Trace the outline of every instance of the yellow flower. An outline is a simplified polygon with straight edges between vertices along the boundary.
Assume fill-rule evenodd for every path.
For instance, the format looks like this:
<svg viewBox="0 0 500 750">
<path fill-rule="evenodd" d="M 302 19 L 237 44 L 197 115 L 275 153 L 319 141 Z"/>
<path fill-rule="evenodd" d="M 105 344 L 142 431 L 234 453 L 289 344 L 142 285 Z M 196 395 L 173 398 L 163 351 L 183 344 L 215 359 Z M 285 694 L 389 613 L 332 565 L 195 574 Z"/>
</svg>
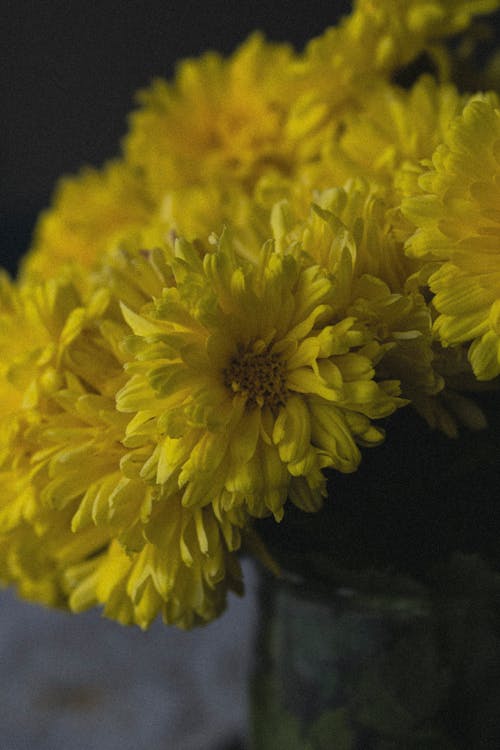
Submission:
<svg viewBox="0 0 500 750">
<path fill-rule="evenodd" d="M 324 71 L 330 68 L 341 69 L 344 62 L 349 61 L 351 70 L 350 77 L 357 79 L 364 75 L 373 76 L 374 71 L 387 78 L 397 69 L 408 64 L 424 51 L 434 54 L 441 65 L 446 66 L 446 54 L 439 44 L 445 37 L 467 30 L 475 16 L 492 12 L 500 6 L 498 0 L 356 0 L 352 14 L 344 19 L 339 26 L 328 30 L 320 37 L 311 42 L 309 54 L 318 67 Z"/>
<path fill-rule="evenodd" d="M 431 48 L 442 61 L 446 56 L 442 49 L 438 54 L 433 41 L 465 29 L 476 15 L 498 8 L 498 0 L 381 0 L 358 0 L 350 17 L 311 42 L 303 54 L 295 54 L 288 45 L 268 43 L 256 32 L 227 59 L 213 52 L 180 64 L 174 82 L 158 80 L 139 96 L 140 107 L 130 117 L 130 130 L 123 141 L 123 156 L 99 170 L 87 168 L 78 176 L 62 179 L 57 189 L 52 206 L 40 216 L 32 248 L 24 263 L 23 272 L 38 278 L 52 277 L 60 265 L 77 261 L 90 269 L 100 262 L 103 253 L 117 245 L 131 246 L 139 241 L 148 247 L 165 244 L 171 230 L 191 239 L 205 238 L 209 231 L 220 230 L 229 217 L 234 224 L 236 212 L 245 217 L 248 200 L 260 176 L 274 174 L 293 177 L 302 165 L 316 164 L 326 145 L 335 141 L 342 128 L 341 116 L 364 109 L 366 101 L 384 98 L 372 91 L 387 82 L 395 70 L 416 57 L 422 50 Z M 397 137 L 408 135 L 396 103 L 386 120 L 383 106 L 368 133 L 360 133 L 362 160 L 371 156 L 364 151 L 379 152 L 378 142 L 381 138 L 386 152 L 394 133 L 384 127 L 395 116 Z M 355 172 L 330 180 L 330 185 L 341 183 Z M 422 97 L 415 101 L 415 109 L 428 103 Z M 353 147 L 358 142 L 356 126 L 353 126 Z M 381 121 L 382 133 L 374 132 Z"/>
<path fill-rule="evenodd" d="M 74 537 L 70 529 L 70 515 L 53 511 L 44 505 L 37 490 L 38 474 L 38 456 L 51 454 L 51 446 L 39 438 L 43 429 L 55 419 L 59 410 L 53 398 L 70 376 L 69 351 L 76 337 L 80 336 L 104 308 L 106 295 L 96 294 L 85 309 L 71 279 L 53 280 L 44 285 L 14 285 L 3 275 L 0 293 L 0 361 L 0 412 L 2 416 L 0 428 L 0 577 L 2 581 L 16 584 L 21 595 L 48 604 L 61 606 L 65 599 L 62 574 L 65 559 L 73 563 L 93 554 L 102 547 L 108 536 L 100 530 Z"/>
<path fill-rule="evenodd" d="M 24 272 L 43 278 L 52 276 L 60 264 L 76 261 L 90 268 L 99 264 L 105 252 L 120 246 L 130 248 L 140 242 L 146 247 L 166 244 L 172 231 L 190 238 L 205 238 L 212 230 L 222 231 L 224 222 L 246 212 L 246 205 L 254 184 L 261 174 L 275 172 L 288 174 L 302 159 L 316 157 L 318 149 L 308 147 L 309 131 L 315 127 L 308 113 L 308 105 L 297 100 L 303 88 L 297 85 L 294 67 L 296 57 L 289 46 L 268 43 L 256 32 L 228 59 L 214 53 L 180 63 L 174 82 L 158 80 L 138 96 L 141 106 L 131 115 L 129 132 L 124 140 L 124 157 L 109 163 L 102 170 L 86 169 L 78 176 L 62 179 L 57 190 L 52 207 L 43 213 L 36 228 L 33 246 L 24 264 Z"/>
<path fill-rule="evenodd" d="M 42 213 L 36 226 L 32 249 L 23 261 L 22 273 L 43 279 L 52 277 L 62 264 L 76 264 L 90 269 L 98 263 L 102 255 L 108 248 L 140 238 L 152 217 L 154 206 L 147 193 L 145 184 L 141 177 L 121 161 L 112 161 L 101 170 L 86 168 L 77 176 L 62 178 L 57 187 L 51 207 Z"/>
<path fill-rule="evenodd" d="M 241 576 L 238 560 L 228 549 L 211 508 L 200 509 L 195 514 L 183 508 L 177 498 L 171 497 L 170 501 L 157 505 L 153 520 L 149 527 L 148 539 L 140 551 L 126 553 L 116 539 L 100 556 L 68 568 L 66 572 L 66 583 L 71 593 L 69 603 L 73 611 L 77 612 L 94 605 L 104 605 L 104 614 L 124 624 L 136 624 L 146 629 L 160 613 L 164 622 L 186 628 L 212 620 L 225 608 L 227 589 L 242 593 Z"/>
<path fill-rule="evenodd" d="M 385 350 L 355 325 L 356 320 L 341 311 L 342 291 L 316 266 L 303 267 L 289 254 L 277 254 L 267 242 L 254 262 L 239 260 L 227 232 L 220 239 L 216 249 L 201 260 L 193 246 L 178 240 L 172 266 L 176 283 L 139 315 L 125 308 L 125 318 L 136 335 L 127 344 L 136 361 L 127 366 L 131 379 L 117 396 L 118 409 L 134 415 L 127 429 L 126 445 L 139 446 L 156 434 L 156 446 L 140 472 L 173 493 L 180 490 L 184 507 L 196 509 L 211 504 L 217 515 L 242 508 L 258 518 L 272 512 L 277 519 L 282 518 L 287 497 L 305 510 L 317 510 L 326 489 L 322 468 L 331 467 L 346 472 L 355 470 L 361 458 L 358 445 L 379 443 L 384 433 L 369 421 L 389 414 L 402 403 L 397 397 L 398 387 L 394 381 L 374 382 L 374 366 Z"/>
<path fill-rule="evenodd" d="M 347 315 L 354 317 L 370 336 L 387 349 L 377 368 L 378 377 L 382 379 L 395 378 L 401 381 L 402 395 L 413 400 L 416 395 L 434 395 L 442 389 L 444 381 L 435 369 L 431 332 L 431 316 L 424 297 L 408 283 L 416 264 L 405 257 L 403 244 L 394 234 L 383 192 L 364 180 L 351 180 L 342 188 L 336 188 L 316 193 L 317 202 L 304 221 L 293 219 L 293 203 L 280 202 L 273 211 L 273 225 L 276 241 L 280 247 L 297 244 L 312 262 L 318 263 L 332 279 L 342 277 L 343 306 Z"/>
<path fill-rule="evenodd" d="M 121 608 L 132 603 L 128 620 L 146 626 L 160 609 L 166 621 L 186 625 L 211 618 L 223 608 L 228 586 L 237 586 L 237 562 L 232 558 L 241 541 L 239 531 L 225 513 L 216 516 L 211 508 L 193 511 L 182 508 L 180 496 L 168 495 L 138 474 L 142 451 L 123 446 L 129 416 L 115 410 L 115 394 L 126 382 L 120 345 L 127 328 L 116 316 L 117 308 L 109 304 L 108 293 L 100 289 L 84 301 L 69 279 L 56 279 L 40 284 L 13 285 L 4 277 L 2 291 L 0 354 L 0 401 L 3 418 L 0 435 L 0 580 L 15 584 L 22 595 L 47 603 L 82 608 L 84 604 L 107 603 L 105 595 L 85 598 L 73 571 L 93 568 L 97 560 L 108 559 L 118 548 L 130 571 L 131 583 L 122 603 L 116 593 L 106 611 L 122 621 Z M 135 265 L 138 298 L 155 288 L 153 271 L 146 272 L 149 258 L 140 256 Z M 99 574 L 99 591 L 115 589 L 114 568 L 104 565 Z M 148 620 L 139 602 L 154 583 L 156 608 L 148 609 Z M 246 519 L 240 514 L 237 520 L 241 527 Z"/>
<path fill-rule="evenodd" d="M 431 157 L 435 148 L 441 141 L 451 121 L 461 110 L 464 102 L 452 84 L 440 85 L 430 76 L 422 76 L 409 91 L 388 83 L 379 83 L 365 96 L 362 106 L 357 111 L 347 113 L 343 119 L 343 129 L 339 138 L 326 145 L 321 164 L 311 170 L 317 184 L 320 178 L 324 187 L 343 184 L 346 179 L 360 176 L 375 181 L 393 193 L 391 199 L 396 207 L 399 203 L 401 192 L 411 189 L 420 171 L 420 160 Z M 325 184 L 329 178 L 330 185 Z"/>
<path fill-rule="evenodd" d="M 320 159 L 299 165 L 293 175 L 266 175 L 260 178 L 254 192 L 254 207 L 241 216 L 237 227 L 242 237 L 252 223 L 262 222 L 258 214 L 259 207 L 269 211 L 276 202 L 286 200 L 297 224 L 308 219 L 311 201 L 333 212 L 356 236 L 356 274 L 371 273 L 386 282 L 394 293 L 404 291 L 409 279 L 422 264 L 405 256 L 404 243 L 415 227 L 401 214 L 400 207 L 403 196 L 414 193 L 422 170 L 422 160 L 431 156 L 436 146 L 440 143 L 449 124 L 462 107 L 462 99 L 452 85 L 439 85 L 430 76 L 424 76 L 408 91 L 388 83 L 378 82 L 365 97 L 363 103 L 338 117 L 341 128 L 335 136 L 324 141 Z"/>
<path fill-rule="evenodd" d="M 268 43 L 256 32 L 228 60 L 213 52 L 207 53 L 198 60 L 187 60 L 179 65 L 175 81 L 171 84 L 158 78 L 149 89 L 139 93 L 140 108 L 132 114 L 130 131 L 124 142 L 125 155 L 130 164 L 141 169 L 146 183 L 152 195 L 161 197 L 170 190 L 198 184 L 237 182 L 251 186 L 264 169 L 288 170 L 295 160 L 294 143 L 285 137 L 285 126 L 290 99 L 292 51 L 289 46 Z"/>
<path fill-rule="evenodd" d="M 500 223 L 498 208 L 500 201 L 500 168 L 499 164 L 500 112 L 496 96 L 474 97 L 449 127 L 443 142 L 436 150 L 427 171 L 420 179 L 421 193 L 403 203 L 406 216 L 419 228 L 408 242 L 408 255 L 429 261 L 429 266 L 424 269 L 428 284 L 434 295 L 432 302 L 438 314 L 434 324 L 434 334 L 444 347 L 470 343 L 468 354 L 473 371 L 479 380 L 489 380 L 500 374 L 500 255 L 499 251 Z"/>
<path fill-rule="evenodd" d="M 146 628 L 160 611 L 167 622 L 185 627 L 214 618 L 224 608 L 228 587 L 236 584 L 226 571 L 238 571 L 238 564 L 232 552 L 242 543 L 238 530 L 226 517 L 216 518 L 211 508 L 192 510 L 183 509 L 179 495 L 171 495 L 139 475 L 144 451 L 124 449 L 123 442 L 128 417 L 115 411 L 114 401 L 92 394 L 81 394 L 64 390 L 57 397 L 65 411 L 52 417 L 38 439 L 44 448 L 36 462 L 33 483 L 43 504 L 54 514 L 65 515 L 65 533 L 73 532 L 74 540 L 100 535 L 102 554 L 64 562 L 64 577 L 69 607 L 76 611 L 98 604 L 105 605 L 104 614 L 126 624 L 135 623 Z M 59 550 L 57 544 L 53 554 L 57 557 Z M 85 572 L 85 585 L 79 578 Z"/>
<path fill-rule="evenodd" d="M 441 40 L 466 28 L 475 16 L 500 7 L 500 0 L 357 0 L 352 15 L 310 43 L 303 54 L 254 34 L 228 59 L 213 52 L 181 64 L 172 83 L 157 81 L 140 96 L 119 159 L 60 182 L 52 208 L 42 215 L 18 285 L 0 274 L 0 581 L 16 585 L 22 596 L 78 611 L 98 604 L 109 617 L 146 628 L 159 613 L 166 622 L 186 627 L 211 620 L 223 610 L 228 590 L 242 590 L 237 554 L 246 537 L 259 549 L 252 519 L 271 515 L 281 521 L 288 499 L 307 512 L 318 511 L 325 497 L 327 471 L 354 472 L 361 461 L 360 447 L 379 444 L 385 433 L 377 423 L 410 400 L 432 425 L 456 434 L 455 415 L 475 429 L 484 425 L 483 413 L 455 390 L 477 378 L 485 381 L 500 375 L 500 106 L 495 95 L 478 95 L 466 103 L 453 87 L 424 76 L 408 92 L 391 83 L 394 74 L 424 51 L 433 56 L 444 80 L 449 59 Z"/>
</svg>

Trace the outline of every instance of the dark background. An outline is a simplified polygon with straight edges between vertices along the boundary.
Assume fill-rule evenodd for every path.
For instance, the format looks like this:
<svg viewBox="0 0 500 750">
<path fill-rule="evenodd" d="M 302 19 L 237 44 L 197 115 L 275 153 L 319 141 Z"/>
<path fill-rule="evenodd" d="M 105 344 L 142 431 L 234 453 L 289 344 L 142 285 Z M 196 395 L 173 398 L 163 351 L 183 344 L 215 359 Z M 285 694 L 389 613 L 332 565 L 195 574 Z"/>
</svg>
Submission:
<svg viewBox="0 0 500 750">
<path fill-rule="evenodd" d="M 1 75 L 0 154 L 0 264 L 14 271 L 16 259 L 27 249 L 37 213 L 49 203 L 55 182 L 60 175 L 75 172 L 84 164 L 99 165 L 118 152 L 120 139 L 126 130 L 126 117 L 133 105 L 133 91 L 146 86 L 154 76 L 172 76 L 176 59 L 197 55 L 210 48 L 229 53 L 254 29 L 259 28 L 272 40 L 288 40 L 300 49 L 310 37 L 319 34 L 351 8 L 348 0 L 314 1 L 294 3 L 277 0 L 270 2 L 233 2 L 214 0 L 205 2 L 157 0 L 108 0 L 92 3 L 75 0 L 36 2 L 10 0 L 3 4 L 0 28 Z"/>
</svg>

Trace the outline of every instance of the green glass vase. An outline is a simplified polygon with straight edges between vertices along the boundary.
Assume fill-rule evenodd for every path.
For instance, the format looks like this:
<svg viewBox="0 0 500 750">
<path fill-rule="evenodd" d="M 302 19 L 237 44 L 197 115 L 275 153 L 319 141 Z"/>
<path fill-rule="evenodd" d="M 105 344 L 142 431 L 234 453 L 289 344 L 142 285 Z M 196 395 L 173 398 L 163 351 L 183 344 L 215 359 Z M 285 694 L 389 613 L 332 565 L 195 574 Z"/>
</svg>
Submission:
<svg viewBox="0 0 500 750">
<path fill-rule="evenodd" d="M 299 576 L 276 578 L 265 573 L 262 580 L 260 628 L 257 644 L 257 661 L 252 687 L 252 750 L 494 750 L 500 747 L 500 578 L 477 556 L 458 555 L 448 564 L 435 569 L 426 586 L 413 579 L 368 572 L 346 576 L 344 584 L 320 585 L 314 580 Z"/>
</svg>

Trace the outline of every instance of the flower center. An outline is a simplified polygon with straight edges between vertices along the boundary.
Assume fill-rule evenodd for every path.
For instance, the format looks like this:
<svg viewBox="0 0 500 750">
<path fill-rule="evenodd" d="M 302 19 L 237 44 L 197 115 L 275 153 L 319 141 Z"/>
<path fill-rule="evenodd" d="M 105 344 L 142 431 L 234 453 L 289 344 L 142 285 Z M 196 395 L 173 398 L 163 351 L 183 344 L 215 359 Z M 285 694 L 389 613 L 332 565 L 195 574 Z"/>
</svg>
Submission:
<svg viewBox="0 0 500 750">
<path fill-rule="evenodd" d="M 257 406 L 262 407 L 267 406 L 274 409 L 285 404 L 287 399 L 287 393 L 284 363 L 279 356 L 268 351 L 248 351 L 243 351 L 232 358 L 228 366 L 223 372 L 225 385 L 235 393 L 241 393 L 247 397 L 247 407 Z"/>
</svg>

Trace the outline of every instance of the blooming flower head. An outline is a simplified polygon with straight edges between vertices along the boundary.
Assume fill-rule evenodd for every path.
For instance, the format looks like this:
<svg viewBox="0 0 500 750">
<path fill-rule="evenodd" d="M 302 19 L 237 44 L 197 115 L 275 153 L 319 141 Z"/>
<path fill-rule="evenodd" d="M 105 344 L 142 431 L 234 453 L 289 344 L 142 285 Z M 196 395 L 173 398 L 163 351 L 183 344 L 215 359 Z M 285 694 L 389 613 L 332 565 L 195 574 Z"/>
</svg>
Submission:
<svg viewBox="0 0 500 750">
<path fill-rule="evenodd" d="M 426 171 L 419 180 L 422 192 L 404 203 L 404 211 L 418 229 L 407 244 L 407 254 L 430 262 L 425 271 L 437 314 L 434 326 L 435 337 L 447 348 L 469 344 L 468 355 L 473 370 L 478 380 L 489 380 L 500 374 L 500 328 L 499 324 L 500 298 L 500 255 L 498 251 L 500 224 L 498 213 L 500 172 L 499 159 L 500 129 L 500 112 L 496 95 L 474 97 L 450 126 L 442 144 L 438 146 Z"/>
<path fill-rule="evenodd" d="M 403 245 L 393 231 L 383 192 L 364 180 L 351 180 L 342 188 L 333 188 L 316 194 L 316 202 L 305 219 L 299 220 L 293 217 L 293 201 L 278 203 L 273 212 L 273 224 L 276 240 L 280 245 L 295 240 L 311 262 L 319 263 L 331 278 L 342 277 L 343 305 L 347 315 L 353 316 L 377 342 L 389 348 L 377 367 L 380 378 L 392 377 L 401 381 L 403 396 L 412 399 L 417 394 L 429 396 L 438 393 L 443 388 L 443 379 L 434 368 L 434 354 L 432 346 L 430 311 L 422 294 L 408 282 L 415 269 L 414 263 L 405 257 Z"/>
<path fill-rule="evenodd" d="M 438 84 L 431 76 L 423 76 L 408 90 L 387 82 L 382 82 L 373 87 L 366 95 L 360 108 L 355 111 L 346 113 L 343 119 L 343 129 L 338 139 L 328 144 L 321 163 L 315 171 L 311 170 L 317 183 L 320 178 L 324 184 L 329 177 L 331 184 L 340 184 L 354 176 L 372 180 L 385 187 L 395 206 L 399 204 L 401 192 L 413 189 L 421 160 L 430 157 L 442 138 L 451 121 L 462 109 L 462 98 L 452 84 Z"/>
<path fill-rule="evenodd" d="M 141 456 L 122 445 L 129 416 L 116 411 L 115 395 L 126 381 L 120 342 L 127 330 L 109 303 L 109 294 L 102 289 L 83 299 L 69 277 L 14 286 L 5 278 L 2 286 L 0 400 L 3 419 L 0 435 L 0 579 L 16 584 L 20 593 L 48 604 L 64 605 L 77 609 L 94 604 L 106 604 L 109 616 L 146 627 L 160 611 L 166 621 L 185 626 L 213 618 L 223 608 L 228 587 L 239 588 L 238 565 L 232 552 L 240 545 L 240 535 L 226 517 L 216 518 L 212 509 L 184 510 L 178 496 L 163 497 L 160 488 L 143 480 L 136 466 Z M 151 287 L 152 279 L 137 273 L 138 287 Z M 117 584 L 125 577 L 131 578 L 126 591 Z M 108 599 L 102 592 L 117 591 Z M 119 577 L 114 561 L 119 559 Z"/>
<path fill-rule="evenodd" d="M 178 241 L 172 266 L 177 286 L 165 289 L 161 298 L 139 315 L 125 309 L 125 318 L 136 335 L 128 342 L 136 360 L 128 366 L 130 380 L 118 395 L 118 409 L 135 414 L 127 429 L 126 444 L 138 445 L 148 431 L 155 430 L 158 443 L 141 471 L 172 492 L 181 490 L 184 507 L 203 507 L 211 503 L 218 513 L 241 507 L 257 518 L 271 513 L 280 520 L 288 496 L 307 511 L 319 507 L 325 488 L 324 467 L 353 472 L 361 458 L 357 443 L 379 443 L 383 433 L 370 420 L 388 415 L 401 403 L 395 381 L 374 382 L 374 365 L 384 350 L 338 309 L 342 294 L 316 264 L 305 268 L 290 254 L 277 254 L 270 243 L 265 244 L 254 263 L 239 259 L 227 232 L 217 242 L 217 248 L 201 260 L 193 247 Z"/>
<path fill-rule="evenodd" d="M 75 177 L 65 177 L 59 184 L 52 207 L 42 214 L 36 228 L 33 246 L 24 263 L 24 272 L 42 278 L 51 277 L 61 264 L 77 261 L 89 269 L 98 265 L 104 252 L 119 246 L 129 247 L 141 240 L 146 247 L 163 244 L 171 231 L 193 238 L 205 238 L 215 227 L 219 232 L 229 216 L 234 221 L 237 213 L 245 214 L 247 202 L 257 178 L 269 172 L 290 173 L 301 160 L 317 156 L 317 146 L 309 146 L 309 133 L 315 129 L 314 118 L 308 114 L 308 104 L 300 101 L 302 88 L 298 85 L 295 72 L 296 56 L 288 45 L 269 44 L 256 32 L 228 59 L 212 52 L 180 64 L 173 83 L 158 79 L 139 96 L 140 107 L 131 114 L 129 131 L 124 140 L 122 157 L 109 163 L 101 170 L 87 168 Z"/>
<path fill-rule="evenodd" d="M 55 512 L 42 502 L 37 487 L 40 465 L 52 455 L 51 443 L 40 438 L 54 426 L 60 409 L 54 399 L 56 393 L 64 388 L 70 375 L 69 358 L 72 344 L 88 327 L 105 305 L 105 294 L 97 294 L 84 309 L 75 286 L 70 278 L 54 280 L 42 285 L 15 286 L 5 275 L 2 279 L 0 302 L 1 333 L 0 338 L 0 412 L 2 416 L 0 431 L 0 576 L 4 581 L 17 582 L 21 594 L 45 603 L 61 605 L 65 599 L 62 580 L 65 560 L 76 561 L 92 554 L 101 547 L 107 535 L 100 532 L 73 537 L 67 509 L 61 513 Z"/>
<path fill-rule="evenodd" d="M 178 68 L 175 81 L 171 84 L 159 79 L 139 95 L 141 107 L 132 114 L 130 131 L 123 144 L 128 163 L 142 170 L 143 177 L 152 194 L 163 196 L 167 191 L 190 185 L 229 181 L 252 184 L 262 171 L 271 167 L 287 171 L 295 159 L 294 144 L 285 134 L 286 119 L 291 97 L 293 55 L 290 46 L 266 43 L 260 34 L 254 34 L 228 60 L 213 52 L 207 53 L 198 60 L 185 60 Z"/>
</svg>

